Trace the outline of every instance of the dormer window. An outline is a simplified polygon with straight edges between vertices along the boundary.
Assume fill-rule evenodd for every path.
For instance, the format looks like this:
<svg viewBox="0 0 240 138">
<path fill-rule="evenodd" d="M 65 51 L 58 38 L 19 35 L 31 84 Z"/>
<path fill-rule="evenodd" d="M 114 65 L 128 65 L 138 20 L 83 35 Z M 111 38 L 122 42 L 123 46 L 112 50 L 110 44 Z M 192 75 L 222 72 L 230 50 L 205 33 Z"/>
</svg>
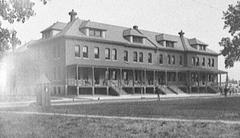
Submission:
<svg viewBox="0 0 240 138">
<path fill-rule="evenodd" d="M 89 36 L 98 37 L 103 37 L 103 30 L 90 28 L 89 31 Z"/>
<path fill-rule="evenodd" d="M 191 39 L 189 39 L 189 44 L 194 48 L 198 50 L 201 50 L 206 51 L 207 44 L 195 38 Z"/>
<path fill-rule="evenodd" d="M 206 50 L 206 46 L 204 45 L 199 45 L 199 50 L 204 50 L 205 51 Z"/>
<path fill-rule="evenodd" d="M 172 41 L 166 41 L 166 47 L 169 47 L 173 48 L 174 46 L 174 42 Z"/>
<path fill-rule="evenodd" d="M 175 48 L 174 47 L 175 43 L 178 41 L 174 36 L 166 34 L 158 34 L 160 35 L 156 35 L 156 41 L 161 45 L 165 47 Z"/>
<path fill-rule="evenodd" d="M 133 43 L 143 43 L 143 38 L 142 37 L 134 36 L 133 37 Z"/>
<path fill-rule="evenodd" d="M 145 37 L 143 33 L 139 30 L 137 26 L 132 27 L 134 28 L 128 28 L 130 29 L 123 30 L 123 37 L 127 40 L 132 43 L 144 44 L 144 39 Z"/>
</svg>

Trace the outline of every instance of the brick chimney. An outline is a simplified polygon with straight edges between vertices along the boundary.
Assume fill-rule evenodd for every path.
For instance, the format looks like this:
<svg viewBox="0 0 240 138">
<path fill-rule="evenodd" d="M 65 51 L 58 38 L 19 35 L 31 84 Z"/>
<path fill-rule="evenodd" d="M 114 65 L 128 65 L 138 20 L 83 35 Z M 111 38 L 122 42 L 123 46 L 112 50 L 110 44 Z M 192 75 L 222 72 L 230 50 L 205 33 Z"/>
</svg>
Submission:
<svg viewBox="0 0 240 138">
<path fill-rule="evenodd" d="M 136 24 L 135 26 L 134 24 L 133 29 L 138 30 L 138 26 Z"/>
<path fill-rule="evenodd" d="M 69 12 L 70 18 L 70 22 L 72 22 L 76 17 L 77 13 L 72 9 L 72 10 L 73 11 Z"/>
</svg>

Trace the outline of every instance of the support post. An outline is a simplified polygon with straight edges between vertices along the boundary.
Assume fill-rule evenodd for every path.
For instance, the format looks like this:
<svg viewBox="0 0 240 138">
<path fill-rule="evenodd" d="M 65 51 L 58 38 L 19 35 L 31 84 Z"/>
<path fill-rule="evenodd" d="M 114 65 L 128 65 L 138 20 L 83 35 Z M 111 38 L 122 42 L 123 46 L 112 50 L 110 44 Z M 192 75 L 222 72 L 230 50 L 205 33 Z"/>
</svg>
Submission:
<svg viewBox="0 0 240 138">
<path fill-rule="evenodd" d="M 197 88 L 199 94 L 200 92 L 200 87 L 199 89 L 200 81 L 199 83 L 200 77 L 200 72 L 196 73 L 198 74 L 198 78 L 197 76 L 198 82 L 198 90 Z"/>
<path fill-rule="evenodd" d="M 153 85 L 154 89 L 153 87 L 153 93 L 155 94 L 156 81 L 155 80 L 155 70 L 153 70 Z"/>
<path fill-rule="evenodd" d="M 165 84 L 168 85 L 168 82 L 167 77 L 168 79 L 167 74 L 167 70 L 165 70 Z"/>
<path fill-rule="evenodd" d="M 144 94 L 146 94 L 146 93 L 147 88 L 146 90 L 147 83 L 147 77 L 146 72 L 147 72 L 145 68 L 143 74 L 144 72 Z"/>
<path fill-rule="evenodd" d="M 135 70 L 133 68 L 133 94 L 135 94 Z"/>
<path fill-rule="evenodd" d="M 228 85 L 229 78 L 228 77 L 228 73 L 226 73 L 226 88 Z"/>
<path fill-rule="evenodd" d="M 189 77 L 189 93 L 192 93 L 192 83 L 191 85 L 192 81 L 191 83 L 192 79 L 192 75 L 190 71 L 188 72 L 189 76 L 188 79 Z"/>
<path fill-rule="evenodd" d="M 207 72 L 206 77 L 207 75 L 206 79 L 206 83 L 205 81 L 206 84 L 205 85 L 205 91 L 207 94 L 207 88 L 208 84 L 209 74 Z"/>
<path fill-rule="evenodd" d="M 119 71 L 120 79 L 119 86 L 120 88 L 121 93 L 122 91 L 122 68 L 119 69 L 120 73 Z"/>
<path fill-rule="evenodd" d="M 78 78 L 79 80 L 79 76 L 78 72 L 79 74 L 78 67 L 78 63 L 77 65 L 76 72 L 77 76 L 76 80 L 77 86 L 77 96 L 79 96 L 79 83 Z"/>
<path fill-rule="evenodd" d="M 106 72 L 105 76 L 106 74 L 106 79 L 105 77 L 107 84 L 107 95 L 109 95 L 109 68 L 107 68 Z"/>
<path fill-rule="evenodd" d="M 221 73 L 220 75 L 220 88 L 222 83 L 221 80 Z"/>
<path fill-rule="evenodd" d="M 65 96 L 69 95 L 68 94 L 68 88 L 67 90 L 68 86 L 68 67 L 66 65 L 66 67 L 65 70 L 66 68 L 65 73 Z"/>
<path fill-rule="evenodd" d="M 176 79 L 175 77 L 177 84 L 179 80 L 178 79 L 178 71 L 176 71 Z"/>
<path fill-rule="evenodd" d="M 92 94 L 94 97 L 95 93 L 95 69 L 93 65 L 92 67 Z"/>
</svg>

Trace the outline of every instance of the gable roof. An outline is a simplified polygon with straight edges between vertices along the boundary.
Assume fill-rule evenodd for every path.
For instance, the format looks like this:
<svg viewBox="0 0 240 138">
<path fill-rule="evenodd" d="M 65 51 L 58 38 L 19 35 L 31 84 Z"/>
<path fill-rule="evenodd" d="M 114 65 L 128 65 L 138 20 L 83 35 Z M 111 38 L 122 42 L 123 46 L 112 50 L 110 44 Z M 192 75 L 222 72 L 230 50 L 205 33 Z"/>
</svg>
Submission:
<svg viewBox="0 0 240 138">
<path fill-rule="evenodd" d="M 191 39 L 184 37 L 183 36 L 184 45 L 179 35 L 173 35 L 150 31 L 138 29 L 134 29 L 126 27 L 119 26 L 101 23 L 88 20 L 82 20 L 78 18 L 76 18 L 71 22 L 65 23 L 57 22 L 55 23 L 51 26 L 44 30 L 53 29 L 57 29 L 61 30 L 61 32 L 52 37 L 67 36 L 74 37 L 78 38 L 91 39 L 99 41 L 108 42 L 113 42 L 117 43 L 126 44 L 133 47 L 136 46 L 140 47 L 153 48 L 164 49 L 168 50 L 185 51 L 186 51 L 211 54 L 217 55 L 217 53 L 207 48 L 206 47 L 206 51 L 201 51 L 193 48 L 191 45 L 197 43 L 197 44 L 208 45 L 195 38 Z M 89 36 L 87 36 L 81 31 L 79 30 L 83 28 L 94 28 L 104 30 L 106 31 L 106 35 L 105 38 Z M 144 44 L 137 44 L 129 42 L 128 40 L 123 37 L 123 35 L 135 35 L 139 36 L 144 37 L 146 38 Z M 159 40 L 164 39 L 173 41 L 177 44 L 173 48 L 169 47 L 165 47 L 158 43 L 157 40 L 157 36 Z"/>
<path fill-rule="evenodd" d="M 195 38 L 191 38 L 193 39 L 189 39 L 190 46 L 191 45 L 195 45 L 199 44 L 200 45 L 205 45 L 205 46 L 209 45 Z"/>
<path fill-rule="evenodd" d="M 61 22 L 57 22 L 53 24 L 47 28 L 41 31 L 41 33 L 49 30 L 59 30 L 60 31 L 64 29 L 66 25 L 66 23 Z"/>
<path fill-rule="evenodd" d="M 135 29 L 129 28 L 130 29 L 123 30 L 123 36 L 132 36 L 130 35 L 134 36 L 145 37 L 144 35 Z"/>
</svg>

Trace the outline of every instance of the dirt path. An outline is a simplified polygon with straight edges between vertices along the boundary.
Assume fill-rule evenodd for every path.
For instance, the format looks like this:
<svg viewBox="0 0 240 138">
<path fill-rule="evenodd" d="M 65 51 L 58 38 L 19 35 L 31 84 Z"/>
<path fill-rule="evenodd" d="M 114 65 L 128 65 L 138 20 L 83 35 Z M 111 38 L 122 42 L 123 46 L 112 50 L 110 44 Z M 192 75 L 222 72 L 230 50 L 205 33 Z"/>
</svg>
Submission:
<svg viewBox="0 0 240 138">
<path fill-rule="evenodd" d="M 222 120 L 214 120 L 196 119 L 186 119 L 168 118 L 150 118 L 138 117 L 120 116 L 109 116 L 93 115 L 75 114 L 71 114 L 55 113 L 37 112 L 27 112 L 9 111 L 0 111 L 0 114 L 12 114 L 29 115 L 35 115 L 52 116 L 60 116 L 71 117 L 75 117 L 86 118 L 84 117 L 91 118 L 97 118 L 112 119 L 116 119 L 131 120 L 135 120 L 152 121 L 162 121 L 179 122 L 188 122 L 205 123 L 216 123 L 233 124 L 240 124 L 240 121 Z"/>
</svg>

